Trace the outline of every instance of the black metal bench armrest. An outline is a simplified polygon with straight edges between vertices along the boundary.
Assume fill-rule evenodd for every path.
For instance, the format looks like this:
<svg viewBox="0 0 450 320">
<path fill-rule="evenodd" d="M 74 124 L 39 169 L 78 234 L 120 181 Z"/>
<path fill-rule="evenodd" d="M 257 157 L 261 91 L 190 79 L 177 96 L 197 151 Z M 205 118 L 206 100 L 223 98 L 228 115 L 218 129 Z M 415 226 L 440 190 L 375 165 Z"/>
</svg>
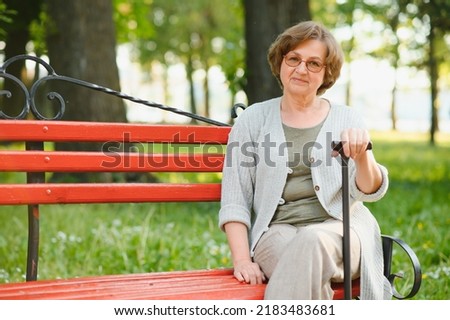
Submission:
<svg viewBox="0 0 450 320">
<path fill-rule="evenodd" d="M 400 239 L 387 235 L 382 235 L 382 240 L 384 260 L 384 274 L 388 279 L 391 285 L 393 292 L 394 297 L 401 300 L 411 298 L 416 295 L 420 288 L 422 279 L 422 275 L 421 266 L 418 258 L 415 253 L 412 249 L 407 243 Z M 403 276 L 395 273 L 391 275 L 391 269 L 393 249 L 394 242 L 400 246 L 407 254 L 412 264 L 414 272 L 414 279 L 413 284 L 411 290 L 408 294 L 404 296 L 399 293 L 395 288 L 394 282 L 397 277 L 401 278 Z"/>
</svg>

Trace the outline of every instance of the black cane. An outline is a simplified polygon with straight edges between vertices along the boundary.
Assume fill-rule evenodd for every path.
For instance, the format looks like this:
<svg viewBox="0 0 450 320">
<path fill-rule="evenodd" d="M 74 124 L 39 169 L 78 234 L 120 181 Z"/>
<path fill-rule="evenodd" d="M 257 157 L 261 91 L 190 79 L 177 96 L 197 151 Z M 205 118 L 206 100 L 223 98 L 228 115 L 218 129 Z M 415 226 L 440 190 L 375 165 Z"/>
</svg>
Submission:
<svg viewBox="0 0 450 320">
<path fill-rule="evenodd" d="M 348 166 L 349 158 L 344 154 L 343 149 L 343 143 L 332 141 L 332 147 L 333 151 L 337 151 L 341 155 L 342 178 L 342 205 L 343 227 L 343 255 L 344 277 L 344 300 L 351 300 L 352 296 L 351 273 L 350 232 L 350 214 L 349 205 L 350 201 L 349 188 L 349 181 Z M 372 150 L 372 144 L 370 141 L 366 149 L 367 150 Z"/>
</svg>

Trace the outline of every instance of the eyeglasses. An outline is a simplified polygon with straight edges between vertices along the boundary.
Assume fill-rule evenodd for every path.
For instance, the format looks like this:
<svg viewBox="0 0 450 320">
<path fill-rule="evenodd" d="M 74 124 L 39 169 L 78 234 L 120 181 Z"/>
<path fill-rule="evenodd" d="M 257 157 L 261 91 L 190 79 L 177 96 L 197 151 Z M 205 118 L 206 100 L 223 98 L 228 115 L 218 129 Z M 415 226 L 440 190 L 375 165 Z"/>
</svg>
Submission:
<svg viewBox="0 0 450 320">
<path fill-rule="evenodd" d="M 326 65 L 319 60 L 315 59 L 308 60 L 304 60 L 297 54 L 293 52 L 289 52 L 288 54 L 284 55 L 284 60 L 287 65 L 291 67 L 297 67 L 303 62 L 305 62 L 305 65 L 308 71 L 315 73 L 317 73 L 321 71 L 325 66 Z"/>
</svg>

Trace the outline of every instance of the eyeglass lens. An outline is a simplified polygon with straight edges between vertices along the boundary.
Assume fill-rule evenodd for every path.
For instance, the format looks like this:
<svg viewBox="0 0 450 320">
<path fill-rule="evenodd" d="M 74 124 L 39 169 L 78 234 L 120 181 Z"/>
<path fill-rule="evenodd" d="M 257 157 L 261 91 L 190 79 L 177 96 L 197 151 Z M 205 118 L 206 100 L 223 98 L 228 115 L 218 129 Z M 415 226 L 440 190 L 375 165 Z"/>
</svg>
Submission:
<svg viewBox="0 0 450 320">
<path fill-rule="evenodd" d="M 285 61 L 288 66 L 295 67 L 299 66 L 302 62 L 305 62 L 306 67 L 309 71 L 314 72 L 320 72 L 324 66 L 324 65 L 320 60 L 314 59 L 308 60 L 304 60 L 298 55 L 292 52 L 289 53 L 284 56 L 285 60 Z"/>
</svg>

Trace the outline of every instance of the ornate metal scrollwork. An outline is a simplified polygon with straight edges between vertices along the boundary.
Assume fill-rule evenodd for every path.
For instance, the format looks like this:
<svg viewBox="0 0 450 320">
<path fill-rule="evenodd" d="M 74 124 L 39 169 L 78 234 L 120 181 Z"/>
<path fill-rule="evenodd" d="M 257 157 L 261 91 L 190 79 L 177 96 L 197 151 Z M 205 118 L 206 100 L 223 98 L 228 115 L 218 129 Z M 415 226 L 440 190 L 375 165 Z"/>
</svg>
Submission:
<svg viewBox="0 0 450 320">
<path fill-rule="evenodd" d="M 30 96 L 28 90 L 21 80 L 16 77 L 12 75 L 1 72 L 0 77 L 11 80 L 12 81 L 18 85 L 21 89 L 25 97 L 24 107 L 23 105 L 22 110 L 17 116 L 10 116 L 6 114 L 0 109 L 0 118 L 5 119 L 23 119 L 26 117 L 30 110 L 30 103 L 29 105 Z M 0 90 L 0 96 L 5 96 L 9 98 L 13 95 L 12 94 L 11 92 L 7 90 Z"/>
<path fill-rule="evenodd" d="M 203 122 L 219 126 L 229 126 L 229 124 L 224 123 L 189 112 L 176 108 L 130 96 L 124 93 L 105 87 L 70 77 L 58 75 L 50 65 L 40 58 L 28 55 L 20 55 L 9 59 L 0 67 L 0 78 L 9 79 L 19 85 L 25 96 L 25 103 L 19 115 L 15 116 L 6 115 L 3 111 L 0 110 L 0 118 L 7 119 L 22 119 L 26 118 L 30 111 L 36 119 L 45 120 L 56 120 L 61 119 L 65 111 L 65 102 L 61 94 L 54 92 L 49 92 L 46 97 L 50 100 L 57 100 L 59 107 L 57 114 L 51 118 L 46 117 L 38 110 L 35 99 L 38 89 L 44 82 L 51 81 L 63 81 L 97 91 L 139 104 L 154 108 L 156 108 L 191 118 Z M 20 60 L 32 60 L 44 67 L 47 71 L 48 75 L 41 78 L 34 82 L 29 91 L 22 81 L 16 77 L 6 72 L 9 65 Z M 9 98 L 12 93 L 6 90 L 0 90 L 0 95 L 5 95 Z"/>
</svg>

